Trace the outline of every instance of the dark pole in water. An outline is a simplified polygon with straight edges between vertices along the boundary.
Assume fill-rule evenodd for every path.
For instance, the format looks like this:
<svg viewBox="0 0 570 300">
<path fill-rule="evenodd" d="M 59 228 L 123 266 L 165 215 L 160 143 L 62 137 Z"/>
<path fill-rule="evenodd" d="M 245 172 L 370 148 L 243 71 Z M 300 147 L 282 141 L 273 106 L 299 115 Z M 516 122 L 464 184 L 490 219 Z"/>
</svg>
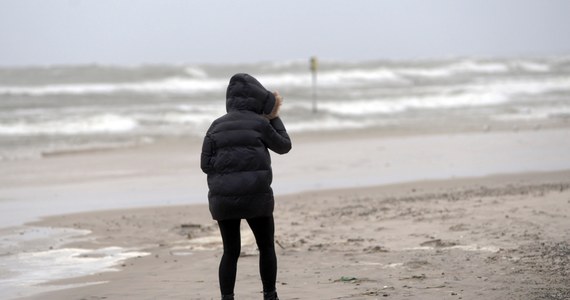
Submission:
<svg viewBox="0 0 570 300">
<path fill-rule="evenodd" d="M 312 56 L 310 59 L 310 68 L 312 75 L 312 109 L 313 113 L 317 113 L 317 68 L 318 64 L 316 56 Z"/>
</svg>

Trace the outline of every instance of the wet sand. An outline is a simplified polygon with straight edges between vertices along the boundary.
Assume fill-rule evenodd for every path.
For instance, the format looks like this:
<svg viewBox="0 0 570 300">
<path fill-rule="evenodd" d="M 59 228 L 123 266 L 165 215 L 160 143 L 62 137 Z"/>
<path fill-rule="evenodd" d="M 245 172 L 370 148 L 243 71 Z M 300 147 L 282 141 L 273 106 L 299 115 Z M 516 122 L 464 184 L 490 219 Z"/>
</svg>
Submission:
<svg viewBox="0 0 570 300">
<path fill-rule="evenodd" d="M 447 133 L 407 135 L 386 135 L 373 130 L 322 134 L 292 135 L 293 149 L 288 155 L 272 155 L 274 174 L 273 189 L 279 195 L 315 190 L 360 187 L 434 179 L 474 177 L 505 173 L 570 170 L 570 131 L 567 127 L 547 130 Z M 201 140 L 197 139 L 166 140 L 156 144 L 143 147 L 62 155 L 36 160 L 1 162 L 0 183 L 0 227 L 16 226 L 44 216 L 85 211 L 157 206 L 205 203 L 207 195 L 206 177 L 199 168 Z"/>
</svg>

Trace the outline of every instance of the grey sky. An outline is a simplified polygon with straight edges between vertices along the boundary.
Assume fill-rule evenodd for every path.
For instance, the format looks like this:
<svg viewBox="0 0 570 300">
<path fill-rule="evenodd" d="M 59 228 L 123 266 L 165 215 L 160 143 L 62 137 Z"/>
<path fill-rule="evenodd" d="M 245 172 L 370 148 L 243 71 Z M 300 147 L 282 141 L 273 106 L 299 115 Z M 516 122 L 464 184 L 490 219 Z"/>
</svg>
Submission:
<svg viewBox="0 0 570 300">
<path fill-rule="evenodd" d="M 275 60 L 305 59 L 313 54 L 327 59 L 342 60 L 437 58 L 455 56 L 524 56 L 570 54 L 570 1 L 558 0 L 437 0 L 351 0 L 285 0 L 229 1 L 151 0 L 3 0 L 0 4 L 0 65 L 101 63 L 108 64 L 229 62 L 233 63 Z"/>
</svg>

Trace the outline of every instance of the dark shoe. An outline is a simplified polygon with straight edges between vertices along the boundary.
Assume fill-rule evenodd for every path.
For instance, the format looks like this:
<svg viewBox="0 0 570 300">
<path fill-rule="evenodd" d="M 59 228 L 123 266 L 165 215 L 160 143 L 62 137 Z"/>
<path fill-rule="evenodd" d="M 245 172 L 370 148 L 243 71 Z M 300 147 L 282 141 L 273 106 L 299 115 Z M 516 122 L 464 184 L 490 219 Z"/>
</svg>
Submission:
<svg viewBox="0 0 570 300">
<path fill-rule="evenodd" d="M 234 294 L 229 294 L 231 295 L 222 295 L 222 298 L 220 299 L 225 300 L 234 300 Z"/>
<path fill-rule="evenodd" d="M 278 296 L 276 292 L 277 291 L 273 291 L 271 292 L 264 292 L 264 300 L 279 300 Z"/>
</svg>

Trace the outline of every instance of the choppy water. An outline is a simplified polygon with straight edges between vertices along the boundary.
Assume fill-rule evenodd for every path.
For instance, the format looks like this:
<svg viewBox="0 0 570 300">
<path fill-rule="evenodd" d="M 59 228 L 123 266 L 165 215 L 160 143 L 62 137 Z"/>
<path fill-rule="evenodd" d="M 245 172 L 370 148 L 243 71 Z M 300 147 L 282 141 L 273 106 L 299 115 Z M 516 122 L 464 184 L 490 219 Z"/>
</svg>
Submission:
<svg viewBox="0 0 570 300">
<path fill-rule="evenodd" d="M 62 279 L 92 275 L 98 272 L 116 271 L 118 263 L 130 258 L 149 255 L 149 253 L 118 247 L 108 247 L 96 249 L 68 248 L 61 246 L 66 243 L 89 239 L 84 237 L 91 232 L 84 230 L 61 228 L 25 227 L 26 228 L 15 229 L 10 233 L 3 232 L 0 236 L 0 294 L 3 299 L 14 299 L 44 292 L 102 283 L 103 282 L 94 282 L 83 284 L 53 285 L 41 285 L 48 282 Z"/>
<path fill-rule="evenodd" d="M 151 143 L 163 137 L 202 136 L 211 122 L 225 112 L 225 89 L 230 76 L 238 72 L 247 72 L 257 77 L 267 88 L 279 90 L 286 98 L 282 114 L 290 131 L 339 130 L 353 128 L 393 127 L 411 122 L 415 124 L 448 118 L 506 122 L 514 121 L 570 118 L 570 56 L 526 59 L 456 59 L 432 61 L 381 61 L 356 63 L 325 61 L 320 63 L 318 78 L 318 114 L 312 114 L 311 75 L 306 61 L 277 62 L 240 65 L 168 65 L 128 67 L 92 65 L 87 66 L 0 68 L 0 159 L 38 158 L 44 154 L 65 151 L 126 146 L 143 143 Z"/>
</svg>

